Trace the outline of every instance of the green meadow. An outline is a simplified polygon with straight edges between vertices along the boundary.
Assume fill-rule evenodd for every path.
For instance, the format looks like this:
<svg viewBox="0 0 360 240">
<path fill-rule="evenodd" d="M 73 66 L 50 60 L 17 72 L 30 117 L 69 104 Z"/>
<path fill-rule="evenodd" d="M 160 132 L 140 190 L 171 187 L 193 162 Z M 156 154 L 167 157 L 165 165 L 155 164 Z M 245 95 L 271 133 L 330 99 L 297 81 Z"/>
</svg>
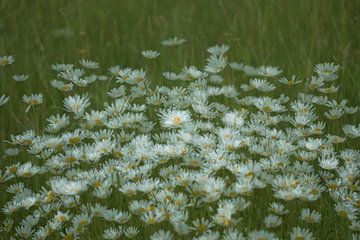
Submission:
<svg viewBox="0 0 360 240">
<path fill-rule="evenodd" d="M 197 66 L 200 70 L 207 64 L 206 59 L 209 54 L 206 49 L 217 44 L 225 44 L 230 47 L 227 53 L 228 62 L 237 62 L 256 67 L 264 65 L 277 66 L 282 70 L 281 76 L 290 77 L 294 74 L 304 81 L 315 74 L 313 71 L 315 64 L 327 62 L 339 65 L 338 78 L 335 85 L 340 85 L 339 91 L 331 95 L 334 99 L 348 99 L 350 107 L 360 104 L 360 1 L 310 0 L 176 0 L 53 0 L 0 0 L 0 56 L 11 55 L 16 59 L 12 65 L 0 66 L 0 93 L 10 97 L 10 101 L 0 107 L 0 168 L 4 173 L 8 166 L 16 162 L 24 163 L 29 160 L 26 152 L 12 158 L 2 158 L 4 150 L 12 145 L 5 142 L 13 134 L 18 134 L 33 128 L 37 134 L 45 134 L 44 128 L 50 115 L 67 113 L 63 105 L 63 99 L 71 95 L 88 92 L 91 100 L 91 109 L 100 110 L 104 108 L 104 103 L 113 101 L 106 93 L 118 85 L 113 81 L 97 81 L 84 88 L 75 86 L 73 91 L 67 92 L 58 91 L 51 86 L 50 81 L 57 78 L 57 73 L 51 69 L 51 65 L 58 63 L 79 65 L 79 60 L 88 59 L 99 63 L 101 68 L 91 71 L 98 75 L 107 75 L 109 67 L 118 65 L 122 68 L 142 69 L 146 70 L 150 87 L 154 88 L 161 85 L 187 87 L 184 82 L 171 82 L 161 75 L 165 71 L 180 72 L 184 66 Z M 301 225 L 299 218 L 300 209 L 306 207 L 317 210 L 322 216 L 321 223 L 307 227 L 316 239 L 336 240 L 351 239 L 356 232 L 349 229 L 350 221 L 342 219 L 335 211 L 331 198 L 325 192 L 316 202 L 289 201 L 284 204 L 291 212 L 283 221 L 282 226 L 272 231 L 281 239 L 290 239 L 289 233 L 294 226 Z M 275 200 L 270 186 L 264 189 L 256 189 L 250 197 L 252 205 L 239 215 L 242 220 L 236 227 L 245 234 L 254 229 L 265 229 L 263 220 L 270 203 Z M 110 208 L 127 209 L 128 199 L 122 195 L 113 193 L 110 198 L 97 200 L 88 192 L 81 196 L 92 204 L 98 202 Z M 359 125 L 360 114 L 345 115 L 336 121 L 325 120 L 328 130 L 335 134 L 342 135 L 342 127 L 346 124 Z M 224 79 L 223 85 L 233 85 L 238 91 L 241 84 L 247 83 L 249 78 L 227 66 L 221 74 Z M 104 229 L 112 225 L 97 218 L 85 233 L 81 234 L 79 239 L 102 239 Z M 299 85 L 292 88 L 278 88 L 267 96 L 277 97 L 282 93 L 294 99 L 299 92 L 307 92 L 305 85 Z M 22 101 L 22 97 L 34 93 L 43 93 L 44 103 L 33 107 L 25 114 L 27 104 Z M 148 239 L 151 234 L 163 228 L 171 229 L 169 223 L 161 223 L 154 226 L 144 226 L 135 239 Z M 52 177 L 49 173 L 22 180 L 26 185 L 40 191 L 44 181 Z M 0 209 L 12 198 L 10 194 L 4 193 L 9 185 L 17 182 L 21 179 L 16 177 L 8 182 L 0 182 Z M 175 36 L 187 39 L 183 44 L 173 47 L 163 46 L 161 41 Z M 160 52 L 160 56 L 152 60 L 145 59 L 140 51 L 151 49 Z M 359 138 L 353 138 L 338 147 L 360 149 Z M 200 216 L 208 216 L 210 212 L 193 210 L 189 215 L 190 219 Z M 13 81 L 12 75 L 30 75 L 25 82 Z M 16 233 L 14 229 L 9 233 L 0 233 L 0 239 L 8 239 Z M 26 216 L 25 211 L 14 216 L 15 224 Z M 130 221 L 135 227 L 144 224 L 138 219 L 133 217 Z M 0 211 L 0 227 L 7 216 Z M 58 232 L 47 239 L 63 239 Z M 175 233 L 173 239 L 191 239 Z M 228 104 L 229 99 L 221 98 L 219 103 Z M 217 209 L 217 203 L 210 203 L 211 208 Z M 224 169 L 220 176 L 227 175 Z"/>
</svg>

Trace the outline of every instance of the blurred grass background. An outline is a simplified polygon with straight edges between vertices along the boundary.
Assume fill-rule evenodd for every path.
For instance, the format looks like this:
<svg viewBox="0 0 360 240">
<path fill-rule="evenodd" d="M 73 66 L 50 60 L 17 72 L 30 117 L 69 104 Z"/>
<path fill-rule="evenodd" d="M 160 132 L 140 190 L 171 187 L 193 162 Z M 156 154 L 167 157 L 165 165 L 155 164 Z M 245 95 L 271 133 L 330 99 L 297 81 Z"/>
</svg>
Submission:
<svg viewBox="0 0 360 240">
<path fill-rule="evenodd" d="M 289 76 L 295 74 L 303 78 L 311 76 L 314 64 L 321 62 L 334 62 L 341 65 L 339 82 L 341 86 L 338 98 L 347 97 L 353 105 L 359 103 L 360 91 L 360 1 L 312 0 L 286 0 L 272 1 L 258 0 L 244 1 L 234 0 L 162 1 L 140 0 L 133 1 L 65 0 L 50 1 L 46 0 L 0 0 L 0 55 L 14 55 L 16 60 L 15 64 L 0 68 L 0 95 L 5 94 L 11 97 L 10 103 L 0 107 L 0 132 L 1 150 L 4 146 L 3 140 L 8 139 L 10 135 L 31 128 L 40 130 L 47 116 L 54 113 L 64 111 L 60 104 L 65 94 L 50 87 L 50 81 L 57 77 L 51 69 L 53 63 L 77 63 L 79 59 L 85 58 L 98 61 L 102 67 L 97 73 L 106 73 L 108 67 L 118 64 L 122 67 L 149 68 L 153 85 L 160 84 L 165 80 L 160 73 L 168 70 L 178 72 L 185 65 L 204 66 L 207 54 L 205 49 L 220 42 L 230 45 L 229 60 L 257 66 L 265 64 L 277 66 L 284 70 L 282 75 Z M 44 93 L 44 104 L 34 107 L 28 114 L 24 113 L 26 106 L 21 100 L 23 94 Z M 96 84 L 85 90 L 93 93 L 92 101 L 100 105 L 106 98 L 104 85 Z M 161 45 L 161 40 L 175 36 L 186 38 L 187 42 L 180 47 L 168 48 Z M 143 59 L 140 52 L 146 49 L 160 50 L 161 54 L 156 60 L 149 62 Z M 16 82 L 10 78 L 15 74 L 29 74 L 30 78 L 25 82 Z M 236 85 L 243 83 L 242 79 L 236 75 L 228 74 L 227 82 Z M 343 234 L 348 234 L 346 228 L 342 232 L 323 239 L 336 239 Z M 325 224 L 333 232 L 339 229 L 333 227 L 334 221 Z M 355 123 L 357 119 L 345 119 L 344 122 Z M 326 228 L 316 233 L 317 237 L 326 232 Z"/>
</svg>

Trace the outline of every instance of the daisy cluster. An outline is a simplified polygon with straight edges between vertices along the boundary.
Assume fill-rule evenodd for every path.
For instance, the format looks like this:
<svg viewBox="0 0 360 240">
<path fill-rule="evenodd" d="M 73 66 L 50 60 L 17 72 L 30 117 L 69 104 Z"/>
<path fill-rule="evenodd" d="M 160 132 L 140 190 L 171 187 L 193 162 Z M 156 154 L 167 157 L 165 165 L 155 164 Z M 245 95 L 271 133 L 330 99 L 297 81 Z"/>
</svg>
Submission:
<svg viewBox="0 0 360 240">
<path fill-rule="evenodd" d="M 328 125 L 345 115 L 356 114 L 359 108 L 350 105 L 347 99 L 337 100 L 331 97 L 340 89 L 335 84 L 339 67 L 332 63 L 316 64 L 313 75 L 305 81 L 296 76 L 280 77 L 282 70 L 277 67 L 267 66 L 254 67 L 235 62 L 229 63 L 226 54 L 229 49 L 228 45 L 217 45 L 208 49 L 209 56 L 205 67 L 186 66 L 179 72 L 163 72 L 166 82 L 163 86 L 150 87 L 151 81 L 145 70 L 112 66 L 104 76 L 93 73 L 101 66 L 96 62 L 84 59 L 79 61 L 80 67 L 70 64 L 53 64 L 52 68 L 56 74 L 56 79 L 50 82 L 53 87 L 67 94 L 61 103 L 66 112 L 49 116 L 43 135 L 30 129 L 9 138 L 3 156 L 0 180 L 8 200 L 1 208 L 1 233 L 9 239 L 89 239 L 87 233 L 94 228 L 105 239 L 141 239 L 164 240 L 179 239 L 250 240 L 298 239 L 315 240 L 314 226 L 321 224 L 323 217 L 319 202 L 323 199 L 328 201 L 330 209 L 347 223 L 355 239 L 359 239 L 360 223 L 359 214 L 360 204 L 359 183 L 360 151 L 351 147 L 353 140 L 360 137 L 360 125 L 347 124 L 333 132 Z M 109 99 L 100 110 L 91 107 L 92 96 L 88 93 L 72 94 L 76 87 L 83 88 L 96 81 L 111 81 L 116 86 L 107 92 Z M 227 66 L 245 76 L 246 82 L 238 85 L 225 85 L 222 73 Z M 43 102 L 43 94 L 33 94 L 22 99 L 28 105 L 26 111 Z M 252 216 L 250 209 L 257 206 L 259 200 L 268 194 L 265 211 Z M 175 38 L 162 41 L 164 46 L 175 46 L 185 43 L 184 39 Z M 140 54 L 152 60 L 160 55 L 157 51 L 147 50 Z M 251 228 L 242 223 L 254 217 L 262 219 Z M 288 218 L 297 218 L 296 224 L 282 230 Z M 13 63 L 13 58 L 6 56 L 0 58 L 1 65 Z M 291 86 L 297 89 L 298 95 L 290 98 L 286 93 L 292 91 Z M 2 105 L 10 99 L 4 94 L 0 99 Z M 290 202 L 296 203 L 298 209 L 290 208 Z"/>
</svg>

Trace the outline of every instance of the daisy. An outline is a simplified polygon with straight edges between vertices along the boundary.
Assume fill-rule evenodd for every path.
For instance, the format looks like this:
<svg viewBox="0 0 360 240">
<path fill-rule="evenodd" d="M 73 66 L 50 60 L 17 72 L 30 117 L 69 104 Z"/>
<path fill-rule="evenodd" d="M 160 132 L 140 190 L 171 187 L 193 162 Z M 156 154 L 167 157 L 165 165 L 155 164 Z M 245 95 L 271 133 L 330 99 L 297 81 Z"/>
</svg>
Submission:
<svg viewBox="0 0 360 240">
<path fill-rule="evenodd" d="M 315 238 L 311 232 L 308 229 L 299 227 L 294 227 L 292 230 L 290 238 L 292 240 L 315 240 Z"/>
<path fill-rule="evenodd" d="M 242 71 L 243 71 L 244 65 L 243 63 L 232 62 L 229 64 L 230 68 L 232 68 L 233 70 Z"/>
<path fill-rule="evenodd" d="M 327 81 L 332 81 L 336 79 L 337 78 L 336 73 L 338 71 L 339 67 L 339 65 L 335 65 L 334 63 L 324 63 L 320 64 L 316 64 L 314 68 L 314 72 L 318 74 L 319 76 L 324 78 L 326 82 Z"/>
<path fill-rule="evenodd" d="M 58 210 L 56 215 L 54 217 L 55 220 L 62 223 L 69 221 L 70 218 L 69 211 L 65 212 L 67 213 L 64 213 Z"/>
<path fill-rule="evenodd" d="M 81 117 L 84 113 L 85 112 L 85 108 L 89 106 L 90 104 L 88 94 L 85 94 L 81 96 L 80 95 L 70 96 L 66 98 L 65 98 L 63 102 L 66 110 L 75 114 L 75 118 L 77 119 Z"/>
<path fill-rule="evenodd" d="M 278 75 L 283 71 L 281 70 L 277 67 L 267 66 L 259 66 L 261 67 L 257 68 L 257 74 L 261 76 L 268 77 L 273 77 Z"/>
<path fill-rule="evenodd" d="M 30 237 L 34 231 L 35 230 L 32 230 L 31 226 L 27 225 L 22 225 L 24 226 L 19 226 L 15 228 L 16 234 L 21 238 L 26 239 Z"/>
<path fill-rule="evenodd" d="M 182 72 L 178 75 L 178 78 L 182 80 L 192 80 L 199 79 L 207 77 L 208 74 L 197 69 L 197 67 L 193 66 L 189 66 L 191 67 L 187 67 L 183 68 Z"/>
<path fill-rule="evenodd" d="M 99 64 L 97 62 L 89 60 L 83 59 L 79 61 L 80 65 L 81 65 L 85 68 L 91 69 L 95 69 L 99 68 Z"/>
<path fill-rule="evenodd" d="M 289 86 L 296 85 L 302 82 L 301 80 L 294 75 L 293 74 L 291 78 L 289 78 L 283 77 L 278 80 L 279 82 Z"/>
<path fill-rule="evenodd" d="M 43 96 L 40 92 L 39 94 L 33 94 L 29 96 L 25 95 L 22 97 L 24 98 L 22 98 L 24 102 L 28 104 L 28 106 L 25 111 L 26 112 L 28 112 L 32 106 L 38 105 L 43 103 Z"/>
<path fill-rule="evenodd" d="M 336 169 L 339 163 L 339 161 L 334 157 L 329 156 L 325 156 L 322 158 L 321 159 L 319 163 L 320 167 L 321 167 L 326 170 L 331 170 Z"/>
<path fill-rule="evenodd" d="M 321 220 L 321 214 L 316 211 L 311 211 L 310 209 L 306 208 L 307 209 L 302 209 L 300 219 L 310 224 L 311 223 L 319 223 Z"/>
<path fill-rule="evenodd" d="M 15 221 L 10 218 L 6 218 L 2 223 L 2 227 L 0 227 L 0 231 L 7 232 L 11 231 L 12 228 L 14 223 L 14 222 Z"/>
<path fill-rule="evenodd" d="M 222 76 L 215 74 L 211 74 L 209 78 L 209 81 L 214 84 L 221 84 L 223 81 L 224 80 Z"/>
<path fill-rule="evenodd" d="M 15 58 L 13 56 L 9 55 L 4 55 L 6 56 L 0 56 L 0 66 L 10 65 L 11 64 L 15 62 Z"/>
<path fill-rule="evenodd" d="M 140 53 L 146 58 L 149 59 L 153 59 L 157 58 L 160 54 L 159 52 L 152 50 L 145 50 Z"/>
<path fill-rule="evenodd" d="M 250 232 L 248 236 L 248 240 L 278 240 L 278 239 L 274 233 L 269 232 L 265 230 L 254 230 Z"/>
<path fill-rule="evenodd" d="M 103 234 L 103 238 L 106 239 L 119 239 L 121 237 L 122 233 L 122 228 L 120 227 L 116 229 L 111 227 L 112 228 L 105 229 Z"/>
<path fill-rule="evenodd" d="M 23 75 L 25 74 L 21 75 L 14 75 L 13 74 L 12 79 L 18 82 L 22 82 L 27 80 L 29 76 L 27 75 Z"/>
<path fill-rule="evenodd" d="M 60 179 L 54 178 L 52 179 L 50 179 L 50 185 L 53 192 L 58 194 L 65 195 L 69 196 L 78 194 L 86 190 L 87 190 L 87 182 L 83 181 L 70 181 L 64 178 L 58 178 Z"/>
<path fill-rule="evenodd" d="M 128 227 L 124 229 L 124 234 L 126 237 L 131 239 L 132 238 L 136 237 L 140 232 L 138 228 L 136 227 Z"/>
<path fill-rule="evenodd" d="M 172 240 L 174 239 L 173 234 L 169 231 L 159 230 L 159 231 L 151 235 L 150 238 L 152 240 Z"/>
<path fill-rule="evenodd" d="M 112 77 L 118 75 L 118 74 L 120 70 L 121 69 L 119 65 L 114 65 L 116 66 L 112 66 L 108 68 L 108 71 Z"/>
<path fill-rule="evenodd" d="M 230 47 L 227 45 L 223 44 L 221 45 L 216 45 L 211 47 L 207 49 L 208 52 L 214 55 L 222 55 L 226 53 L 229 49 Z"/>
<path fill-rule="evenodd" d="M 165 46 L 177 46 L 182 44 L 187 41 L 185 40 L 187 39 L 179 38 L 175 36 L 175 37 L 163 40 L 161 43 Z"/>
<path fill-rule="evenodd" d="M 211 55 L 207 60 L 207 64 L 205 67 L 205 71 L 215 74 L 221 72 L 226 66 L 227 62 L 227 58 L 222 56 L 223 55 Z"/>
<path fill-rule="evenodd" d="M 69 117 L 65 114 L 61 115 L 57 114 L 58 115 L 52 115 L 47 119 L 48 125 L 46 128 L 47 131 L 53 133 L 57 132 L 61 129 L 67 127 L 70 123 Z"/>
<path fill-rule="evenodd" d="M 328 118 L 330 120 L 334 120 L 338 119 L 343 116 L 345 112 L 344 111 L 343 109 L 339 108 L 333 108 L 331 109 L 327 112 L 324 114 L 326 118 Z"/>
<path fill-rule="evenodd" d="M 266 227 L 269 228 L 274 228 L 278 227 L 282 224 L 282 220 L 279 216 L 275 215 L 269 215 L 265 217 L 264 222 Z"/>
<path fill-rule="evenodd" d="M 172 72 L 164 72 L 162 75 L 167 79 L 173 81 L 178 79 L 179 78 L 177 74 Z"/>
<path fill-rule="evenodd" d="M 56 80 L 52 80 L 50 83 L 53 87 L 61 91 L 67 92 L 73 90 L 73 88 L 74 84 L 70 82 L 71 83 L 65 83 L 62 81 L 60 81 L 55 79 Z"/>
<path fill-rule="evenodd" d="M 163 127 L 168 128 L 178 128 L 183 126 L 191 121 L 191 116 L 189 112 L 188 111 L 176 110 L 172 110 L 171 109 L 164 111 L 164 110 L 160 112 L 161 122 Z"/>
<path fill-rule="evenodd" d="M 257 79 L 254 79 L 250 80 L 250 89 L 252 89 L 254 88 L 260 91 L 265 92 L 269 92 L 273 91 L 276 87 L 272 84 L 266 81 L 267 80 Z"/>
<path fill-rule="evenodd" d="M 68 71 L 73 68 L 74 65 L 72 64 L 54 64 L 50 67 L 52 67 L 52 70 L 59 72 Z"/>
</svg>

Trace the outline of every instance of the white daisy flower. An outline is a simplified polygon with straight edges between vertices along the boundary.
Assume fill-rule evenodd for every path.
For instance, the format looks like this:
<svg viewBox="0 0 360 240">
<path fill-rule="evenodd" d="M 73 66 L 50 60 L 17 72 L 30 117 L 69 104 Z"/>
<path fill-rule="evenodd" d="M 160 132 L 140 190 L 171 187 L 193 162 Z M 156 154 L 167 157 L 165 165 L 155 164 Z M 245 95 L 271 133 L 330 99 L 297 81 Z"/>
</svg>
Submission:
<svg viewBox="0 0 360 240">
<path fill-rule="evenodd" d="M 27 80 L 29 76 L 27 75 L 23 75 L 25 74 L 21 75 L 14 75 L 13 74 L 12 79 L 18 82 L 22 82 Z"/>
<path fill-rule="evenodd" d="M 185 40 L 187 39 L 179 38 L 175 36 L 175 37 L 163 40 L 162 43 L 165 46 L 177 46 L 183 44 L 183 43 L 187 41 Z"/>
<path fill-rule="evenodd" d="M 79 61 L 80 65 L 81 65 L 85 68 L 91 69 L 95 69 L 99 68 L 99 64 L 97 62 L 89 60 L 83 59 Z"/>
<path fill-rule="evenodd" d="M 86 94 L 82 96 L 78 95 L 66 97 L 63 102 L 66 110 L 75 114 L 75 118 L 79 118 L 84 114 L 86 107 L 88 107 L 90 104 L 88 94 Z"/>
<path fill-rule="evenodd" d="M 158 51 L 150 50 L 145 50 L 140 53 L 146 58 L 149 59 L 153 59 L 157 58 L 160 54 Z"/>
<path fill-rule="evenodd" d="M 176 110 L 169 110 L 165 111 L 161 111 L 160 114 L 162 126 L 166 128 L 178 128 L 183 126 L 191 121 L 191 116 L 189 112 L 188 111 Z"/>
<path fill-rule="evenodd" d="M 207 49 L 208 52 L 214 55 L 222 55 L 226 53 L 229 49 L 230 47 L 227 45 L 223 44 L 221 45 L 216 45 L 211 47 Z"/>
<path fill-rule="evenodd" d="M 11 64 L 15 62 L 15 58 L 13 56 L 9 55 L 4 55 L 6 56 L 0 56 L 0 66 L 10 65 Z"/>
<path fill-rule="evenodd" d="M 40 92 L 39 94 L 33 94 L 29 96 L 25 95 L 22 97 L 24 98 L 22 98 L 24 102 L 28 104 L 28 106 L 25 111 L 26 112 L 28 112 L 32 106 L 38 105 L 43 103 L 43 96 Z"/>
</svg>

